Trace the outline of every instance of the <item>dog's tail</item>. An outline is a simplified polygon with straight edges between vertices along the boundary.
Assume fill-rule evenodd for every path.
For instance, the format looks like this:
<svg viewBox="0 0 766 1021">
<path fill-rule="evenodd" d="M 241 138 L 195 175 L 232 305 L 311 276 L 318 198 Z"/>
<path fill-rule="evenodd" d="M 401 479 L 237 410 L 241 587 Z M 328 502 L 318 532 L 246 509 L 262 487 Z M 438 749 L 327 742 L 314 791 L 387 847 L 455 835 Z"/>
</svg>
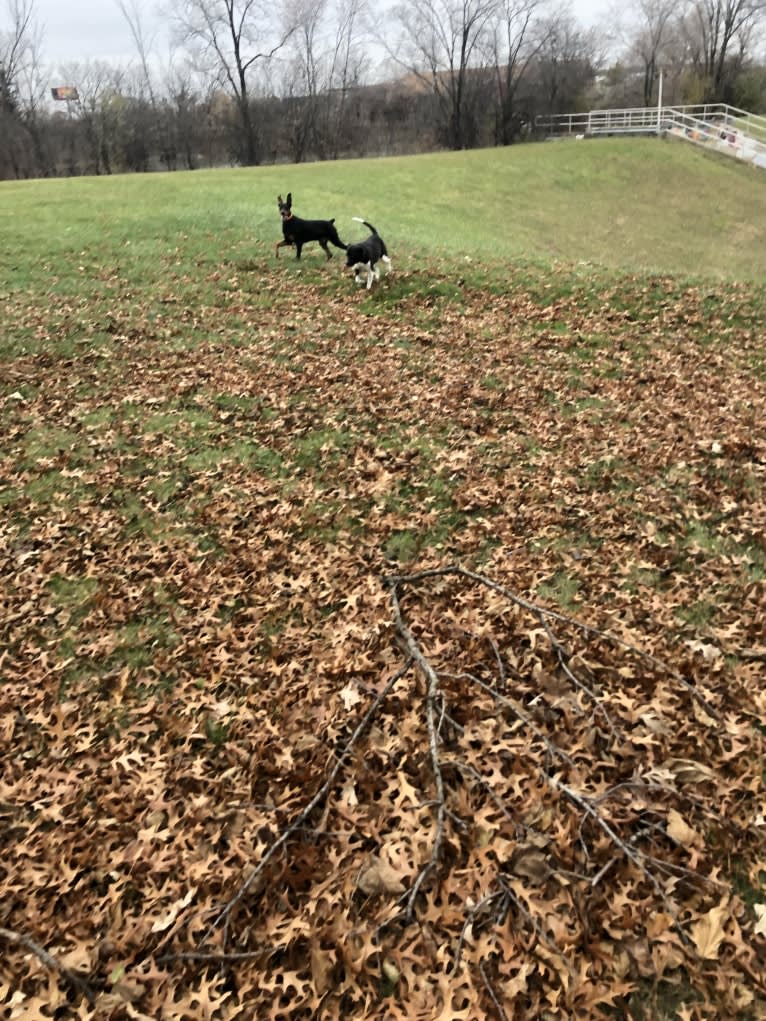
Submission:
<svg viewBox="0 0 766 1021">
<path fill-rule="evenodd" d="M 358 222 L 362 223 L 374 234 L 378 235 L 377 229 L 372 225 L 366 221 L 361 218 L 357 217 L 352 217 L 352 219 Z"/>
</svg>

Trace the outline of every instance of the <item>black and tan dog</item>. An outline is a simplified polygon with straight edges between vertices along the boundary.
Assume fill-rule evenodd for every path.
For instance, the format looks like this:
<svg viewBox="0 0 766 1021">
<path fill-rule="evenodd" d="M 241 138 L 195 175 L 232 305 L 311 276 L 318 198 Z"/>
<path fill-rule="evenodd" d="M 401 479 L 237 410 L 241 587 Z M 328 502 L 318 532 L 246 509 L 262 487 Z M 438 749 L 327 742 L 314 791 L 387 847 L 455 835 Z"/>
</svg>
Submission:
<svg viewBox="0 0 766 1021">
<path fill-rule="evenodd" d="M 282 220 L 283 240 L 276 244 L 276 257 L 278 258 L 280 248 L 294 245 L 296 249 L 296 259 L 300 259 L 302 248 L 308 242 L 317 241 L 324 251 L 328 260 L 333 256 L 328 247 L 328 242 L 343 250 L 347 250 L 347 245 L 342 242 L 334 225 L 334 219 L 326 220 L 308 220 L 295 216 L 292 212 L 292 196 L 289 192 L 285 201 L 278 195 L 278 207 Z"/>
<path fill-rule="evenodd" d="M 388 255 L 386 245 L 374 226 L 360 218 L 352 217 L 356 221 L 364 224 L 371 232 L 370 236 L 362 242 L 346 246 L 346 268 L 354 268 L 354 277 L 357 284 L 362 284 L 361 271 L 366 269 L 367 275 L 366 288 L 371 289 L 373 279 L 379 279 L 379 271 L 376 264 L 380 261 L 386 263 L 390 272 L 391 266 L 391 261 Z"/>
</svg>

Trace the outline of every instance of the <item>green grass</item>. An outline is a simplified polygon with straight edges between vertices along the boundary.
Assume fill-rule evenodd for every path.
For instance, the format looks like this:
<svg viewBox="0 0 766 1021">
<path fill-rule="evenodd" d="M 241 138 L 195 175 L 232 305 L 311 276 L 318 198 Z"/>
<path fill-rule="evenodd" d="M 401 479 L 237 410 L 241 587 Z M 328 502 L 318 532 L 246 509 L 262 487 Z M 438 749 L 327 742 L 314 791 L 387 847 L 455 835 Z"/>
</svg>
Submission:
<svg viewBox="0 0 766 1021">
<path fill-rule="evenodd" d="M 214 278 L 200 295 L 197 277 L 232 262 L 256 301 L 263 299 L 261 260 L 274 261 L 274 245 L 280 234 L 275 194 L 292 189 L 298 214 L 335 216 L 343 239 L 354 240 L 366 231 L 350 217 L 360 214 L 377 225 L 389 243 L 395 268 L 421 265 L 423 258 L 462 262 L 466 274 L 537 274 L 540 268 L 564 261 L 587 275 L 591 264 L 614 270 L 766 282 L 766 176 L 753 169 L 672 140 L 607 139 L 386 159 L 187 173 L 0 183 L 0 237 L 14 240 L 0 251 L 5 289 L 46 288 L 51 295 L 52 318 L 61 334 L 80 333 L 87 324 L 89 343 L 102 343 L 100 330 L 119 331 L 121 313 L 139 288 L 151 288 L 155 299 L 144 327 L 162 335 L 167 317 L 192 299 L 217 303 L 223 295 Z M 280 259 L 293 274 L 337 273 L 341 252 L 327 268 L 318 247 L 305 249 L 301 266 L 284 250 Z M 77 297 L 98 294 L 108 315 L 100 324 L 78 321 Z M 406 283 L 394 275 L 390 290 L 382 289 L 369 300 L 375 308 L 406 297 Z M 433 280 L 428 285 L 455 297 L 455 284 Z"/>
</svg>

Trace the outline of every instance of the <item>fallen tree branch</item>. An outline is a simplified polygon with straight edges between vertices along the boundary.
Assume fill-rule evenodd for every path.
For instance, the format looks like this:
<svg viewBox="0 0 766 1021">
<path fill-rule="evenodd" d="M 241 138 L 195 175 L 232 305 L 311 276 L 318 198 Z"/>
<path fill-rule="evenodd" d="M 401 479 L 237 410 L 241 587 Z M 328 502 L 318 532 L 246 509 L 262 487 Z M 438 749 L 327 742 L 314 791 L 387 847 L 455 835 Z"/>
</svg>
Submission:
<svg viewBox="0 0 766 1021">
<path fill-rule="evenodd" d="M 587 798 L 582 797 L 555 777 L 549 776 L 547 781 L 553 789 L 560 791 L 565 797 L 584 811 L 609 838 L 612 843 L 625 855 L 648 880 L 661 900 L 684 944 L 690 946 L 691 942 L 678 919 L 676 912 L 659 883 L 642 861 L 640 855 L 624 841 L 620 837 L 603 817 L 596 810 Z"/>
<path fill-rule="evenodd" d="M 479 678 L 469 673 L 460 674 L 445 674 L 445 676 L 469 680 L 477 685 L 501 705 L 509 710 L 542 741 L 551 755 L 560 759 L 572 767 L 576 765 L 573 759 L 565 752 L 556 746 L 532 720 L 511 700 L 497 691 Z"/>
<path fill-rule="evenodd" d="M 504 890 L 500 890 L 486 896 L 471 908 L 464 921 L 455 952 L 455 970 L 459 970 L 462 954 L 462 949 L 469 929 L 482 911 L 493 903 L 498 899 L 507 900 L 507 896 Z"/>
<path fill-rule="evenodd" d="M 368 728 L 381 705 L 390 693 L 395 685 L 409 670 L 412 664 L 409 659 L 390 679 L 368 709 L 341 751 L 327 779 L 311 800 L 266 852 L 259 863 L 241 885 L 235 895 L 230 899 L 211 924 L 200 942 L 204 944 L 221 924 L 228 924 L 233 911 L 258 881 L 269 863 L 279 850 L 283 848 L 294 833 L 303 828 L 315 809 L 322 804 L 333 787 L 345 761 L 355 744 Z"/>
<path fill-rule="evenodd" d="M 438 748 L 439 740 L 439 726 L 436 722 L 437 703 L 440 699 L 440 689 L 438 676 L 423 653 L 403 619 L 396 584 L 391 589 L 391 597 L 397 631 L 410 658 L 421 671 L 427 680 L 426 711 L 430 756 L 436 792 L 437 815 L 435 836 L 430 860 L 421 871 L 410 892 L 407 902 L 407 920 L 412 921 L 415 900 L 428 873 L 436 867 L 440 859 L 446 816 L 446 804 L 443 780 Z"/>
<path fill-rule="evenodd" d="M 552 961 L 562 976 L 575 974 L 574 957 L 541 907 L 548 900 L 560 911 L 575 908 L 583 939 L 606 894 L 591 892 L 617 871 L 639 887 L 650 909 L 664 913 L 675 931 L 674 941 L 693 958 L 694 944 L 688 933 L 688 900 L 677 898 L 677 879 L 686 891 L 699 877 L 673 845 L 668 813 L 673 805 L 717 813 L 677 788 L 641 780 L 641 759 L 631 772 L 623 767 L 631 746 L 649 745 L 658 763 L 671 728 L 632 730 L 658 675 L 595 638 L 615 643 L 670 675 L 675 673 L 659 660 L 611 634 L 536 605 L 476 573 L 453 567 L 387 579 L 392 619 L 388 634 L 404 663 L 370 705 L 340 749 L 319 790 L 291 819 L 281 814 L 283 828 L 228 901 L 210 913 L 214 920 L 194 951 L 166 954 L 157 960 L 229 965 L 265 957 L 266 950 L 243 950 L 262 941 L 233 931 L 237 906 L 265 886 L 275 855 L 296 850 L 300 833 L 334 832 L 330 811 L 350 824 L 347 867 L 358 866 L 358 852 L 370 842 L 396 841 L 393 869 L 401 869 L 394 903 L 369 900 L 377 916 L 369 946 L 376 947 L 381 933 L 393 926 L 407 928 L 428 905 L 428 924 L 445 896 L 454 906 L 456 889 L 464 907 L 440 928 L 450 929 L 453 974 L 468 960 L 490 1013 L 502 1017 L 507 1006 L 493 969 L 494 951 L 480 960 L 467 947 L 504 946 L 500 928 L 508 924 L 522 952 Z M 400 801 L 395 775 L 378 786 L 397 804 L 393 819 L 368 830 L 361 812 L 344 813 L 344 804 L 333 802 L 332 791 L 355 746 L 379 712 L 386 721 L 385 751 L 372 767 L 401 771 L 404 796 Z M 534 616 L 532 637 L 522 615 L 460 583 L 425 585 L 412 594 L 408 587 L 448 576 L 497 592 Z M 412 669 L 418 675 L 404 702 L 380 709 L 396 682 Z M 621 659 L 627 659 L 638 676 L 635 685 L 619 685 Z M 681 699 L 666 686 L 654 695 L 677 711 Z M 409 837 L 408 804 L 417 810 L 418 839 Z M 602 771 L 594 778 L 587 770 L 595 756 Z M 698 714 L 695 718 L 714 741 L 715 732 Z M 497 831 L 497 852 L 482 853 Z M 481 877 L 468 878 L 474 854 Z M 461 610 L 453 615 L 448 606 L 456 593 Z M 481 603 L 489 604 L 493 635 Z"/>
<path fill-rule="evenodd" d="M 73 970 L 65 966 L 28 935 L 4 928 L 0 928 L 0 938 L 11 944 L 25 948 L 39 959 L 41 963 L 51 970 L 56 972 L 77 992 L 84 996 L 92 1006 L 96 1001 L 96 993 L 85 979 Z"/>
<path fill-rule="evenodd" d="M 507 1016 L 498 999 L 496 994 L 486 973 L 483 961 L 479 963 L 479 969 L 486 989 L 492 1001 L 498 1016 L 498 1021 L 507 1021 Z"/>
<path fill-rule="evenodd" d="M 177 961 L 184 961 L 210 963 L 234 963 L 242 961 L 254 960 L 262 957 L 270 951 L 260 950 L 259 951 L 241 952 L 183 952 L 165 954 L 156 959 L 157 964 L 171 963 Z"/>
<path fill-rule="evenodd" d="M 514 604 L 530 612 L 542 623 L 544 618 L 555 620 L 572 625 L 582 632 L 594 635 L 629 650 L 659 669 L 663 670 L 685 687 L 693 699 L 704 708 L 705 712 L 721 724 L 721 717 L 692 683 L 667 663 L 613 633 L 584 623 L 571 616 L 537 605 L 485 576 L 456 565 L 431 569 L 408 575 L 396 575 L 383 579 L 390 585 L 415 585 L 424 580 L 432 578 L 461 577 L 470 580 L 502 595 Z"/>
<path fill-rule="evenodd" d="M 428 681 L 427 699 L 429 740 L 438 798 L 437 836 L 430 861 L 421 872 L 407 898 L 407 921 L 411 920 L 414 901 L 426 875 L 437 862 L 443 836 L 444 818 L 447 812 L 433 717 L 437 697 L 441 697 L 439 676 L 415 640 L 403 619 L 398 593 L 399 587 L 429 578 L 453 575 L 469 578 L 505 595 L 514 602 L 535 614 L 542 624 L 561 663 L 563 650 L 542 615 L 580 625 L 572 618 L 546 611 L 480 575 L 455 567 L 387 579 L 391 588 L 395 625 L 402 644 Z M 653 887 L 684 943 L 689 946 L 691 942 L 678 919 L 678 915 L 661 886 L 639 853 L 621 838 L 599 811 L 591 799 L 576 792 L 561 779 L 538 767 L 544 781 L 554 790 L 560 793 L 596 824 L 620 853 L 628 858 Z M 575 768 L 575 761 L 554 742 L 510 699 L 472 673 L 443 675 L 470 680 L 499 704 L 508 709 L 542 741 L 551 759 Z M 611 638 L 609 634 L 584 626 L 585 631 Z M 593 692 L 588 692 L 598 707 L 598 700 Z M 598 873 L 599 879 L 606 870 L 602 868 Z M 566 670 L 567 676 L 574 680 L 570 671 Z"/>
</svg>

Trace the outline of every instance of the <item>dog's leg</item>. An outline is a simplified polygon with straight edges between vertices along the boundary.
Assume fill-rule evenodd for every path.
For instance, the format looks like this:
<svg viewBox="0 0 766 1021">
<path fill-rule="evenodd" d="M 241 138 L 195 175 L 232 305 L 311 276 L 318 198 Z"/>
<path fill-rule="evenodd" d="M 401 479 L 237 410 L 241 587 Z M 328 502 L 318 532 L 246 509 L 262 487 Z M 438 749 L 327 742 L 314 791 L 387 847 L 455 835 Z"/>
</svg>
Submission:
<svg viewBox="0 0 766 1021">
<path fill-rule="evenodd" d="M 392 271 L 392 265 L 391 260 L 388 255 L 382 255 L 382 260 L 386 265 L 387 273 Z"/>
<path fill-rule="evenodd" d="M 326 239 L 320 239 L 319 243 L 325 253 L 327 261 L 332 258 L 332 254 L 328 247 L 328 243 Z"/>
<path fill-rule="evenodd" d="M 300 260 L 301 256 L 302 246 L 302 242 L 297 241 L 295 242 L 296 250 L 296 260 Z"/>
<path fill-rule="evenodd" d="M 367 280 L 366 289 L 370 290 L 372 285 L 375 275 L 372 268 L 372 264 L 368 262 L 367 267 Z"/>
</svg>

